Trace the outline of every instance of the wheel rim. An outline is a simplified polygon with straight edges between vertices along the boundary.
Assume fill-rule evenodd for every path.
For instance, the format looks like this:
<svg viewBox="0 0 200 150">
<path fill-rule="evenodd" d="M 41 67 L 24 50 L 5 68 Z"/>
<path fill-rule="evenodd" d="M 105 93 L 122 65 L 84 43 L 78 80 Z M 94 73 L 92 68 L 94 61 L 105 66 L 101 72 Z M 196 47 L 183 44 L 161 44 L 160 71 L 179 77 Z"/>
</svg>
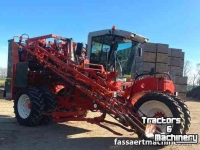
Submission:
<svg viewBox="0 0 200 150">
<path fill-rule="evenodd" d="M 168 106 L 167 106 L 163 103 L 155 100 L 151 100 L 151 101 L 146 102 L 140 106 L 139 111 L 140 109 L 139 113 L 142 117 L 143 115 L 144 114 L 148 117 L 173 117 L 173 115 L 171 111 Z M 166 126 L 168 125 L 157 125 L 163 133 L 168 134 L 170 134 L 166 132 Z"/>
<path fill-rule="evenodd" d="M 31 108 L 31 102 L 28 96 L 29 95 L 24 94 L 20 96 L 18 102 L 18 106 L 17 104 L 18 108 L 18 112 L 21 118 L 25 119 L 28 118 L 29 114 L 30 116 Z"/>
</svg>

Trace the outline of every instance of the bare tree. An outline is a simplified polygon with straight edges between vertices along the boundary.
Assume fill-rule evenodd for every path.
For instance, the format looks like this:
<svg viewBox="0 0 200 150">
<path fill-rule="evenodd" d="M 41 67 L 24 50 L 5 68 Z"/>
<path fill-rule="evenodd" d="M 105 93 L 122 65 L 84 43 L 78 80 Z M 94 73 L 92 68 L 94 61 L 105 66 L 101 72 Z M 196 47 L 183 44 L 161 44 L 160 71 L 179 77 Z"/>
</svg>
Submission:
<svg viewBox="0 0 200 150">
<path fill-rule="evenodd" d="M 200 86 L 200 78 L 199 76 L 196 82 L 197 85 Z"/>
<path fill-rule="evenodd" d="M 188 77 L 189 79 L 189 74 L 191 71 L 191 62 L 188 60 L 187 59 L 184 63 L 183 72 L 183 76 Z"/>
<path fill-rule="evenodd" d="M 7 75 L 7 68 L 4 68 L 3 71 L 3 78 L 5 79 Z"/>
<path fill-rule="evenodd" d="M 198 74 L 194 74 L 193 78 L 192 79 L 193 87 L 194 89 L 196 79 L 197 79 Z"/>
<path fill-rule="evenodd" d="M 192 80 L 193 88 L 194 88 L 196 82 L 194 82 L 198 79 L 199 81 L 200 77 L 199 79 L 200 71 L 200 63 L 197 63 L 196 66 L 196 72 L 193 76 Z"/>
<path fill-rule="evenodd" d="M 199 73 L 196 81 L 197 85 L 200 86 L 200 63 L 198 63 L 197 66 L 197 71 L 196 69 L 197 73 Z"/>
<path fill-rule="evenodd" d="M 0 79 L 5 79 L 7 75 L 7 69 L 5 68 L 0 68 Z"/>
</svg>

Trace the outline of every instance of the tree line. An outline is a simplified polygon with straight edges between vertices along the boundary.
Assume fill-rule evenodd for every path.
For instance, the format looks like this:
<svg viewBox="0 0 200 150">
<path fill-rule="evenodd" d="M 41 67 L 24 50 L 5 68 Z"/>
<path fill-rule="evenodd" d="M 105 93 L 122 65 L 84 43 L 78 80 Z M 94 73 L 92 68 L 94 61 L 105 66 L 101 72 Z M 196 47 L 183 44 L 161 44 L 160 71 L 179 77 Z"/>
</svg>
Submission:
<svg viewBox="0 0 200 150">
<path fill-rule="evenodd" d="M 193 87 L 193 88 L 198 85 L 199 87 L 200 85 L 200 63 L 197 63 L 195 67 L 196 68 L 193 68 L 191 62 L 188 60 L 187 59 L 184 63 L 183 72 L 183 76 L 188 77 L 188 84 L 192 85 Z M 195 72 L 191 71 L 194 70 L 195 70 Z"/>
<path fill-rule="evenodd" d="M 7 68 L 4 68 L 0 67 L 0 79 L 5 79 L 7 75 Z"/>
</svg>

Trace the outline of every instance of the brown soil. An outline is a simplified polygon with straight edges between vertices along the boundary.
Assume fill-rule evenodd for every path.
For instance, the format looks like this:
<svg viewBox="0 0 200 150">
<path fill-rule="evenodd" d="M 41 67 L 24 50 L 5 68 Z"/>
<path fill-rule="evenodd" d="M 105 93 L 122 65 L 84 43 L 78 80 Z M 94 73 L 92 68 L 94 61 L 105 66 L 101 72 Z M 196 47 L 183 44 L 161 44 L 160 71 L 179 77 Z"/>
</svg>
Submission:
<svg viewBox="0 0 200 150">
<path fill-rule="evenodd" d="M 0 149 L 5 150 L 15 149 L 16 150 L 63 150 L 87 150 L 91 149 L 98 150 L 104 150 L 111 149 L 115 150 L 144 149 L 153 150 L 162 148 L 157 146 L 114 146 L 114 138 L 133 139 L 131 140 L 137 139 L 137 135 L 129 133 L 122 129 L 118 127 L 111 125 L 105 124 L 109 127 L 118 132 L 123 134 L 122 136 L 118 136 L 94 124 L 90 124 L 85 122 L 74 122 L 62 123 L 56 124 L 56 123 L 34 127 L 24 127 L 19 125 L 14 117 L 13 108 L 13 101 L 9 101 L 0 99 Z M 192 121 L 191 129 L 189 133 L 200 134 L 200 130 L 199 126 L 200 120 L 200 102 L 190 100 L 186 103 L 191 111 Z M 190 146 L 167 146 L 161 149 L 177 149 L 183 150 L 192 149 L 200 149 L 200 145 L 194 145 Z M 97 114 L 95 113 L 89 113 L 90 118 Z M 112 121 L 112 118 L 107 117 L 106 119 Z"/>
</svg>

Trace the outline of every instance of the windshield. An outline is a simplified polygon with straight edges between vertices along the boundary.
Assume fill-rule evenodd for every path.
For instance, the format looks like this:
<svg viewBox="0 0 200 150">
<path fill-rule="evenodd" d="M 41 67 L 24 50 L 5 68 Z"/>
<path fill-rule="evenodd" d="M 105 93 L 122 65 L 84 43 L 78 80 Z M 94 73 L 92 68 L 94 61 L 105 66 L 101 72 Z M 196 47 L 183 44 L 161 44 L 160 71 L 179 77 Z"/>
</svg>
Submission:
<svg viewBox="0 0 200 150">
<path fill-rule="evenodd" d="M 136 43 L 130 40 L 128 40 L 122 37 L 114 35 L 102 35 L 104 36 L 93 37 L 92 40 L 92 48 L 90 56 L 90 62 L 93 63 L 97 64 L 101 64 L 105 67 L 106 71 L 114 71 L 115 61 L 114 56 L 116 53 L 116 71 L 120 72 L 119 73 L 119 76 L 128 75 L 129 75 L 134 72 L 133 71 L 135 59 L 135 55 L 138 47 L 138 43 Z"/>
</svg>

